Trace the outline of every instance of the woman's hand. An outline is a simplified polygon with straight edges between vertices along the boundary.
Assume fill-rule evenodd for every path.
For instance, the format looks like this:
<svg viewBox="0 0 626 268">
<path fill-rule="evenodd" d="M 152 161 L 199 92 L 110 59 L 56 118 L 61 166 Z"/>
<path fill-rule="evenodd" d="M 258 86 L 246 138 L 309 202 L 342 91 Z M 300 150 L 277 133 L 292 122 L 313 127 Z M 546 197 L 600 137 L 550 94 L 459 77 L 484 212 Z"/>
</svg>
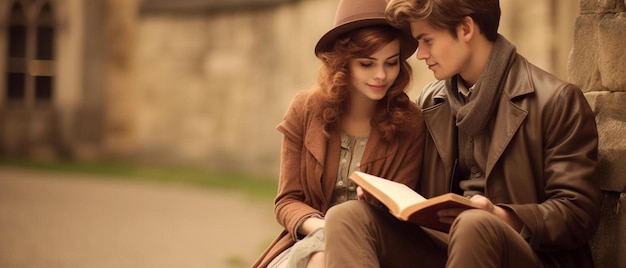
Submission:
<svg viewBox="0 0 626 268">
<path fill-rule="evenodd" d="M 376 205 L 380 204 L 380 202 L 375 198 L 370 195 L 372 194 L 370 194 L 364 190 L 363 190 L 361 186 L 357 186 L 357 187 L 356 191 L 358 200 L 364 200 L 371 204 Z"/>
<path fill-rule="evenodd" d="M 324 219 L 317 217 L 310 217 L 303 221 L 303 222 L 297 230 L 299 234 L 303 235 L 307 235 L 315 230 L 319 228 L 324 227 Z"/>
<path fill-rule="evenodd" d="M 356 192 L 357 194 L 357 199 L 360 200 L 365 200 L 367 194 L 366 193 L 362 188 L 361 186 L 357 186 Z"/>
<path fill-rule="evenodd" d="M 357 187 L 356 191 L 358 200 L 363 200 L 374 206 L 383 208 L 384 206 L 381 202 L 369 194 L 369 193 L 362 189 L 362 187 L 358 186 Z"/>
</svg>

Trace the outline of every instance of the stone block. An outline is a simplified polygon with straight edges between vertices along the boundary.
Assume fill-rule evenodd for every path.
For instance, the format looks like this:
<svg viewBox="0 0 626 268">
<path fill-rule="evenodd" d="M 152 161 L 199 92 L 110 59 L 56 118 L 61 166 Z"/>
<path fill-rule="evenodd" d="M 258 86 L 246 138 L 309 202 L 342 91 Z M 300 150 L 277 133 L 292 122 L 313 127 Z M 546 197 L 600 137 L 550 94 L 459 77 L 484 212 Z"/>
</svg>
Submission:
<svg viewBox="0 0 626 268">
<path fill-rule="evenodd" d="M 580 0 L 580 10 L 581 14 L 589 14 L 600 13 L 601 9 L 600 2 L 597 0 Z"/>
<path fill-rule="evenodd" d="M 594 259 L 595 267 L 626 267 L 626 254 L 622 254 L 626 251 L 626 224 L 626 193 L 603 191 L 602 196 L 600 225 L 596 233 L 590 242 L 592 252 Z"/>
<path fill-rule="evenodd" d="M 600 6 L 603 10 L 609 11 L 614 9 L 616 5 L 617 0 L 600 0 L 596 1 L 599 2 Z"/>
<path fill-rule="evenodd" d="M 576 20 L 575 27 L 574 41 L 568 65 L 568 80 L 572 83 L 578 85 L 584 92 L 605 90 L 602 88 L 600 72 L 598 66 L 598 27 L 601 15 L 588 14 L 579 16 Z"/>
<path fill-rule="evenodd" d="M 605 13 L 612 13 L 623 12 L 624 10 L 624 4 L 623 0 L 599 0 L 600 6 L 602 8 L 602 12 Z"/>
<path fill-rule="evenodd" d="M 598 27 L 598 44 L 600 44 L 598 51 L 598 67 L 600 72 L 602 87 L 612 91 L 622 91 L 626 90 L 626 63 L 626 51 L 623 46 L 626 42 L 626 19 L 624 12 L 619 14 L 607 14 L 600 19 Z"/>
<path fill-rule="evenodd" d="M 626 0 L 580 0 L 580 8 L 581 14 L 596 14 L 611 13 L 624 12 L 626 9 Z"/>
<path fill-rule="evenodd" d="M 626 159 L 626 148 L 621 148 L 617 149 L 604 147 L 605 148 L 599 148 L 599 156 L 600 162 L 598 176 L 601 189 L 613 191 L 626 192 L 626 167 L 624 166 L 623 159 Z M 607 141 L 605 146 L 617 145 Z"/>
<path fill-rule="evenodd" d="M 623 162 L 626 157 L 626 126 L 626 113 L 624 113 L 624 103 L 626 103 L 626 92 L 594 92 L 592 93 L 586 93 L 585 95 L 596 115 L 596 120 L 598 128 L 599 142 L 599 157 L 600 163 L 598 175 L 600 186 L 602 190 L 618 192 L 626 192 L 626 166 Z"/>
</svg>

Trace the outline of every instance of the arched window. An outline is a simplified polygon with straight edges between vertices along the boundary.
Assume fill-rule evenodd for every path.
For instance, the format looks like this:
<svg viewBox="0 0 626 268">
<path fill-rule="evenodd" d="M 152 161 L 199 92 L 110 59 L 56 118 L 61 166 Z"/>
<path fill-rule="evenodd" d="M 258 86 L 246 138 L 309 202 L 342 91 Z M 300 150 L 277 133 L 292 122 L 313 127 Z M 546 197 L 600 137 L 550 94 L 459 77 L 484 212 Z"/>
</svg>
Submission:
<svg viewBox="0 0 626 268">
<path fill-rule="evenodd" d="M 51 104 L 54 92 L 53 86 L 54 70 L 54 44 L 55 36 L 53 8 L 51 0 L 14 0 L 10 9 L 7 35 L 8 47 L 7 52 L 8 60 L 5 98 L 9 105 L 32 107 L 41 104 Z"/>
</svg>

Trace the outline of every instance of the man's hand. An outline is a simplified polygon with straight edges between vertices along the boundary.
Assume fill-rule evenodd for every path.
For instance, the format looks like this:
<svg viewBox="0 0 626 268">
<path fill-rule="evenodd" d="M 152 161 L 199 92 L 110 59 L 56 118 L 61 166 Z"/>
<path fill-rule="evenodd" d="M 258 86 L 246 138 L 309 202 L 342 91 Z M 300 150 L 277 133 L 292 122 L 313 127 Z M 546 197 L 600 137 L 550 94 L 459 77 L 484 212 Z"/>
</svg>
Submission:
<svg viewBox="0 0 626 268">
<path fill-rule="evenodd" d="M 487 198 L 481 195 L 473 195 L 470 199 L 475 206 L 490 213 L 503 220 L 517 231 L 520 232 L 523 226 L 523 224 L 519 218 L 513 213 L 501 207 L 495 205 Z M 464 209 L 458 209 L 445 209 L 438 211 L 439 221 L 445 223 L 452 224 L 455 219 Z"/>
</svg>

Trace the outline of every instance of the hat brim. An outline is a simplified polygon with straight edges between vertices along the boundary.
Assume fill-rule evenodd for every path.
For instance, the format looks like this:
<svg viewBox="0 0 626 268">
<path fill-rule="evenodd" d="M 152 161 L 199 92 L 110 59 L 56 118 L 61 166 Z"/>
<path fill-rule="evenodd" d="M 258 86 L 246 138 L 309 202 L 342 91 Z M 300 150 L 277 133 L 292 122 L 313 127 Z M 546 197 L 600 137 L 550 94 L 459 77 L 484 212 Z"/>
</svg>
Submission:
<svg viewBox="0 0 626 268">
<path fill-rule="evenodd" d="M 388 22 L 383 18 L 373 18 L 369 19 L 364 19 L 348 22 L 333 28 L 321 37 L 315 47 L 315 55 L 317 56 L 319 53 L 330 50 L 335 40 L 336 40 L 342 35 L 349 32 L 363 27 L 384 25 L 385 26 L 390 26 Z M 406 28 L 400 30 L 404 32 L 401 38 L 401 58 L 406 60 L 412 55 L 413 55 L 417 48 L 417 42 L 410 34 L 410 29 Z"/>
</svg>

